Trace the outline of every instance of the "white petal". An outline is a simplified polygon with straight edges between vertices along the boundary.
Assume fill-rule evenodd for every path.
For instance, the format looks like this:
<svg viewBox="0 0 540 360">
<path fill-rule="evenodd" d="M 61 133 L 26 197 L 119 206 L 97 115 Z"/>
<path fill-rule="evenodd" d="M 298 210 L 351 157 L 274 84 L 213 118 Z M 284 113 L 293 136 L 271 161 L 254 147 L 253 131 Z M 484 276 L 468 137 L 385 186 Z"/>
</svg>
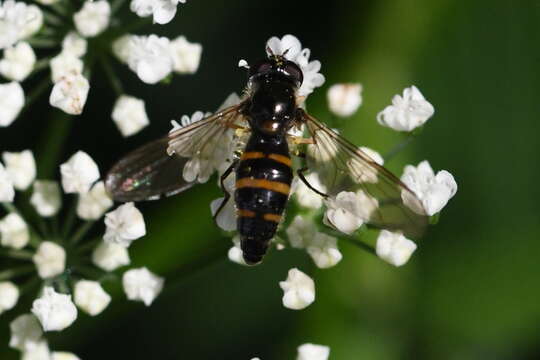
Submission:
<svg viewBox="0 0 540 360">
<path fill-rule="evenodd" d="M 60 166 L 60 170 L 62 177 L 62 187 L 66 193 L 84 193 L 88 192 L 92 184 L 99 179 L 100 175 L 98 166 L 88 154 L 82 151 L 79 151 L 71 156 L 69 160 Z"/>
<path fill-rule="evenodd" d="M 11 336 L 9 343 L 9 347 L 23 351 L 35 348 L 41 340 L 43 333 L 42 329 L 38 320 L 33 314 L 23 314 L 14 319 L 10 324 Z"/>
<path fill-rule="evenodd" d="M 108 27 L 110 18 L 111 9 L 109 3 L 104 0 L 100 0 L 98 1 L 86 1 L 83 6 L 78 12 L 74 14 L 73 19 L 77 30 L 83 37 L 93 37 L 101 33 Z"/>
<path fill-rule="evenodd" d="M 300 310 L 305 308 L 315 301 L 315 285 L 312 279 L 307 275 L 295 268 L 289 270 L 287 280 L 280 282 L 280 286 L 284 292 L 283 300 L 283 305 L 287 308 L 295 310 Z"/>
<path fill-rule="evenodd" d="M 308 246 L 315 235 L 317 231 L 315 224 L 311 221 L 306 219 L 300 215 L 296 215 L 286 231 L 290 245 L 295 248 L 304 248 Z"/>
<path fill-rule="evenodd" d="M 334 227 L 338 230 L 347 234 L 351 234 L 363 225 L 370 218 L 371 214 L 378 206 L 378 201 L 365 193 L 361 190 L 355 192 L 341 192 L 333 199 L 331 198 L 325 201 L 327 208 L 324 220 L 326 224 Z"/>
<path fill-rule="evenodd" d="M 113 202 L 106 190 L 103 181 L 99 181 L 93 185 L 93 186 L 89 192 L 80 194 L 76 212 L 81 219 L 88 220 L 98 220 L 109 208 L 113 206 Z"/>
<path fill-rule="evenodd" d="M 11 178 L 6 170 L 0 162 L 0 202 L 12 202 L 15 196 L 15 192 Z"/>
<path fill-rule="evenodd" d="M 112 47 L 113 54 L 123 63 L 127 63 L 131 52 L 132 42 L 132 35 L 127 34 L 118 38 L 113 42 Z"/>
<path fill-rule="evenodd" d="M 105 242 L 117 244 L 126 247 L 126 248 L 130 246 L 131 242 L 147 234 L 144 219 L 142 213 L 136 208 L 132 202 L 130 202 L 120 206 L 116 209 L 106 214 L 105 217 L 106 232 L 103 238 Z"/>
<path fill-rule="evenodd" d="M 233 239 L 233 246 L 229 249 L 228 254 L 228 256 L 229 260 L 233 262 L 238 264 L 247 266 L 247 265 L 243 257 L 243 252 L 240 247 L 240 240 L 239 236 L 235 236 Z"/>
<path fill-rule="evenodd" d="M 22 352 L 21 360 L 51 360 L 51 353 L 48 344 L 46 340 L 41 340 L 36 346 L 31 349 L 28 349 Z"/>
<path fill-rule="evenodd" d="M 64 38 L 62 42 L 62 53 L 68 53 L 72 55 L 77 57 L 81 57 L 85 55 L 87 50 L 87 40 L 82 37 L 75 31 L 70 31 Z"/>
<path fill-rule="evenodd" d="M 267 41 L 266 46 L 268 55 L 283 55 L 285 52 L 285 57 L 289 60 L 294 61 L 299 54 L 302 48 L 299 39 L 293 35 L 287 34 L 280 39 L 276 37 L 272 37 Z"/>
<path fill-rule="evenodd" d="M 25 42 L 18 42 L 17 44 L 4 50 L 4 58 L 0 62 L 0 74 L 9 80 L 18 81 L 22 81 L 30 74 L 33 69 L 36 59 L 35 53 L 29 44 Z"/>
<path fill-rule="evenodd" d="M 0 84 L 0 127 L 6 127 L 10 125 L 16 118 L 19 114 L 23 107 L 25 102 L 25 97 L 23 89 L 18 82 L 12 82 L 10 83 Z"/>
<path fill-rule="evenodd" d="M 86 280 L 81 280 L 76 283 L 74 287 L 74 302 L 80 309 L 92 316 L 95 316 L 99 314 L 109 305 L 112 297 L 104 291 L 99 282 Z"/>
<path fill-rule="evenodd" d="M 312 209 L 318 209 L 322 206 L 323 202 L 323 197 L 311 189 L 301 180 L 297 180 L 293 187 L 293 193 L 295 196 L 297 201 L 301 206 Z M 317 173 L 311 172 L 305 176 L 306 181 L 310 184 L 310 186 L 324 194 L 327 190 L 325 186 L 321 182 Z"/>
<path fill-rule="evenodd" d="M 136 13 L 139 17 L 145 17 L 153 15 L 153 19 L 154 23 L 162 24 L 166 24 L 170 22 L 174 17 L 176 13 L 177 9 L 177 4 L 180 2 L 185 4 L 185 0 L 132 0 L 130 4 L 130 8 L 132 12 Z"/>
<path fill-rule="evenodd" d="M 330 348 L 326 346 L 308 343 L 302 345 L 298 347 L 298 351 L 297 360 L 327 360 L 330 352 Z"/>
<path fill-rule="evenodd" d="M 393 233 L 386 230 L 382 230 L 377 239 L 376 248 L 376 252 L 379 257 L 389 263 L 395 266 L 402 266 L 407 262 L 414 251 L 416 250 L 417 246 L 414 242 L 406 238 L 400 233 Z"/>
<path fill-rule="evenodd" d="M 51 359 L 49 360 L 81 360 L 75 354 L 68 352 L 53 352 L 51 355 Z"/>
<path fill-rule="evenodd" d="M 334 266 L 341 261 L 342 255 L 337 246 L 337 239 L 324 233 L 318 232 L 307 247 L 307 253 L 311 256 L 317 267 L 322 268 L 329 268 Z"/>
<path fill-rule="evenodd" d="M 39 7 L 35 5 L 28 5 L 26 8 L 26 15 L 25 13 L 26 20 L 23 26 L 21 35 L 21 39 L 24 39 L 30 37 L 40 30 L 43 24 L 43 14 Z"/>
<path fill-rule="evenodd" d="M 0 222 L 0 226 L 1 242 L 2 246 L 9 247 L 16 249 L 21 249 L 25 247 L 29 242 L 30 238 L 28 227 L 23 218 L 16 213 L 8 213 Z"/>
<path fill-rule="evenodd" d="M 58 182 L 49 180 L 35 180 L 33 187 L 33 191 L 30 202 L 34 207 L 39 215 L 43 217 L 55 216 L 61 207 L 62 202 L 60 186 L 59 186 Z"/>
<path fill-rule="evenodd" d="M 190 43 L 184 36 L 180 36 L 175 39 L 171 41 L 170 45 L 174 62 L 174 71 L 178 73 L 187 73 L 191 74 L 196 72 L 199 66 L 202 50 L 202 45 L 198 43 Z"/>
<path fill-rule="evenodd" d="M 60 109 L 66 113 L 72 115 L 79 115 L 81 114 L 86 103 L 90 86 L 88 80 L 80 74 L 74 74 L 70 73 L 62 78 L 54 85 L 49 98 L 50 105 Z"/>
<path fill-rule="evenodd" d="M 362 87 L 360 84 L 353 84 L 350 83 L 346 84 L 335 84 L 328 89 L 327 96 L 327 100 L 331 111 L 338 116 L 343 117 L 348 117 L 354 114 L 362 103 L 362 99 L 361 95 Z"/>
<path fill-rule="evenodd" d="M 62 80 L 62 79 L 71 75 L 82 75 L 84 65 L 81 59 L 71 52 L 63 51 L 58 55 L 53 58 L 50 62 L 51 76 L 53 83 L 56 83 Z"/>
<path fill-rule="evenodd" d="M 50 278 L 58 275 L 64 272 L 66 261 L 66 253 L 63 247 L 51 241 L 45 241 L 40 243 L 39 247 L 33 257 L 33 261 L 36 266 L 38 273 L 41 278 Z"/>
<path fill-rule="evenodd" d="M 111 243 L 101 242 L 94 250 L 92 254 L 92 262 L 98 267 L 106 271 L 113 271 L 118 268 L 122 266 L 129 265 L 130 261 L 129 254 L 126 248 L 120 245 L 115 244 Z"/>
<path fill-rule="evenodd" d="M 0 314 L 13 308 L 16 304 L 19 298 L 19 290 L 16 285 L 11 282 L 7 281 L 2 281 L 4 282 L 0 282 Z"/>
<path fill-rule="evenodd" d="M 62 294 L 55 292 L 54 288 L 48 286 L 43 289 L 43 294 L 33 302 L 32 308 L 32 312 L 39 320 L 45 332 L 46 331 L 60 331 L 70 326 L 77 319 L 77 309 L 71 299 L 71 295 Z"/>
<path fill-rule="evenodd" d="M 117 100 L 114 106 L 112 114 L 112 118 L 123 136 L 126 137 L 136 134 L 149 124 L 149 120 L 145 108 L 145 102 L 141 99 L 126 95 L 122 95 Z"/>
<path fill-rule="evenodd" d="M 418 127 L 423 125 L 434 113 L 434 107 L 429 103 L 415 86 L 404 89 L 402 97 L 398 95 L 394 96 L 392 103 L 377 115 L 377 121 L 382 125 L 398 131 L 411 131 Z"/>
<path fill-rule="evenodd" d="M 26 150 L 17 153 L 13 152 L 4 152 L 2 155 L 6 170 L 14 186 L 18 190 L 26 190 L 34 180 L 36 175 L 36 165 L 32 150 Z"/>
<path fill-rule="evenodd" d="M 162 291 L 164 279 L 150 272 L 147 268 L 143 267 L 144 268 L 133 269 L 124 273 L 122 282 L 124 290 L 129 300 L 142 301 L 147 306 L 149 306 L 159 294 Z"/>
<path fill-rule="evenodd" d="M 131 70 L 135 72 L 142 81 L 149 84 L 154 84 L 162 80 L 170 74 L 173 69 L 174 61 L 172 55 L 169 39 L 155 35 L 147 36 L 131 36 L 129 45 L 126 51 L 130 51 L 127 57 L 127 63 Z"/>
</svg>

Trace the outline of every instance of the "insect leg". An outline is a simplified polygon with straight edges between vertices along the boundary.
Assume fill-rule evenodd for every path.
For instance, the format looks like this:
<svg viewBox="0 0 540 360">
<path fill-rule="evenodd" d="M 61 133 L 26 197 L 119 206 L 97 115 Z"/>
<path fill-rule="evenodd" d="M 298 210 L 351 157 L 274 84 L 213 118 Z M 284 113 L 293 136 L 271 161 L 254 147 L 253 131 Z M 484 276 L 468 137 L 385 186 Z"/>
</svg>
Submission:
<svg viewBox="0 0 540 360">
<path fill-rule="evenodd" d="M 217 217 L 226 204 L 229 200 L 231 196 L 229 191 L 227 191 L 226 186 L 225 188 L 224 182 L 236 167 L 238 163 L 238 160 L 234 160 L 224 173 L 221 175 L 220 180 L 220 187 L 224 194 L 224 198 L 222 202 L 213 217 L 214 221 L 215 221 Z"/>
<path fill-rule="evenodd" d="M 297 170 L 297 174 L 298 176 L 307 187 L 316 193 L 325 198 L 327 198 L 330 196 L 327 194 L 323 193 L 312 186 L 309 183 L 305 177 L 303 173 L 309 169 L 306 167 L 302 168 Z"/>
</svg>

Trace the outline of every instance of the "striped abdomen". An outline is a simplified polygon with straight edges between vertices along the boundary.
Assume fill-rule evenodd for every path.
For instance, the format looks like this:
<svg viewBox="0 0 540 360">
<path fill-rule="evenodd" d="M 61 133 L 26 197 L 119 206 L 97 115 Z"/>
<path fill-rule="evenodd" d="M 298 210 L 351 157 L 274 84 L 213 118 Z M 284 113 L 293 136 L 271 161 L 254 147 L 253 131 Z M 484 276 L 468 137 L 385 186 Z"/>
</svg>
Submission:
<svg viewBox="0 0 540 360">
<path fill-rule="evenodd" d="M 235 199 L 238 217 L 237 226 L 241 239 L 241 245 L 245 261 L 251 264 L 255 264 L 261 261 L 267 250 L 269 242 L 275 234 L 287 202 L 293 176 L 287 142 L 285 137 L 268 137 L 255 132 L 251 137 L 246 147 L 236 171 L 236 182 Z"/>
</svg>

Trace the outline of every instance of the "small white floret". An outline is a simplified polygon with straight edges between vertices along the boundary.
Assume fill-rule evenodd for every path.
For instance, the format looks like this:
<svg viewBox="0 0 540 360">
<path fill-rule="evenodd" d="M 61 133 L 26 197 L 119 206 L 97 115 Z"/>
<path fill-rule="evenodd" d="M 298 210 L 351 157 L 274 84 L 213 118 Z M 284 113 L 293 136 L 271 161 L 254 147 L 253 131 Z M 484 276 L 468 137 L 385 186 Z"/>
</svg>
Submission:
<svg viewBox="0 0 540 360">
<path fill-rule="evenodd" d="M 19 298 L 19 290 L 15 284 L 9 281 L 0 282 L 0 314 L 13 308 L 16 304 Z"/>
<path fill-rule="evenodd" d="M 50 180 L 35 180 L 33 187 L 33 191 L 30 202 L 34 207 L 39 215 L 43 217 L 48 217 L 56 215 L 61 207 L 62 202 L 61 191 L 58 182 Z"/>
<path fill-rule="evenodd" d="M 0 225 L 1 245 L 7 247 L 17 249 L 21 249 L 25 247 L 28 243 L 30 239 L 29 229 L 27 225 L 22 217 L 16 213 L 10 213 L 0 220 Z"/>
<path fill-rule="evenodd" d="M 77 57 L 81 57 L 85 55 L 87 50 L 87 40 L 82 37 L 75 31 L 70 31 L 64 38 L 62 42 L 62 52 L 67 53 Z"/>
<path fill-rule="evenodd" d="M 174 17 L 176 13 L 178 3 L 185 3 L 187 0 L 132 0 L 130 4 L 130 8 L 132 12 L 136 13 L 139 17 L 146 17 L 152 15 L 154 23 L 162 24 L 166 24 L 170 22 Z"/>
<path fill-rule="evenodd" d="M 233 246 L 229 249 L 228 254 L 228 256 L 229 260 L 235 263 L 242 265 L 247 265 L 243 257 L 243 251 L 241 250 L 240 243 L 240 239 L 238 235 L 232 239 L 233 243 Z"/>
<path fill-rule="evenodd" d="M 42 328 L 37 318 L 31 314 L 23 314 L 14 319 L 10 324 L 11 337 L 9 343 L 9 347 L 23 351 L 33 349 L 39 344 L 43 334 Z"/>
<path fill-rule="evenodd" d="M 294 268 L 289 270 L 287 279 L 279 283 L 280 286 L 284 292 L 284 295 L 282 300 L 284 307 L 295 310 L 300 310 L 305 308 L 315 301 L 315 285 L 313 280 L 309 276 L 297 269 Z"/>
<path fill-rule="evenodd" d="M 46 340 L 43 340 L 38 343 L 32 349 L 28 349 L 22 352 L 21 360 L 51 360 L 52 355 L 49 348 L 48 344 Z"/>
<path fill-rule="evenodd" d="M 112 113 L 112 118 L 123 136 L 126 137 L 136 134 L 148 125 L 149 125 L 149 120 L 145 108 L 145 101 L 132 96 L 122 95 L 116 101 Z"/>
<path fill-rule="evenodd" d="M 39 3 L 45 5 L 51 5 L 58 2 L 59 1 L 61 0 L 35 0 Z"/>
<path fill-rule="evenodd" d="M 314 91 L 314 89 L 319 87 L 323 85 L 325 81 L 325 77 L 320 73 L 321 65 L 320 61 L 316 60 L 310 61 L 310 50 L 306 48 L 301 51 L 300 55 L 296 58 L 296 62 L 300 67 L 302 71 L 303 75 L 303 80 L 302 84 L 298 90 L 297 94 L 300 96 L 306 97 Z"/>
<path fill-rule="evenodd" d="M 126 51 L 130 51 L 127 57 L 127 62 L 130 69 L 136 73 L 140 80 L 148 84 L 155 84 L 165 78 L 172 72 L 174 63 L 170 45 L 170 40 L 165 37 L 159 37 L 153 34 L 148 36 L 130 36 L 130 42 Z"/>
<path fill-rule="evenodd" d="M 376 252 L 379 257 L 385 261 L 395 266 L 402 266 L 408 261 L 414 251 L 416 250 L 417 246 L 414 242 L 404 237 L 404 235 L 400 233 L 394 233 L 386 230 L 382 230 L 377 239 L 376 248 Z"/>
<path fill-rule="evenodd" d="M 131 48 L 133 44 L 132 39 L 133 35 L 126 34 L 114 40 L 112 44 L 112 51 L 116 58 L 123 63 L 127 63 L 131 52 Z"/>
<path fill-rule="evenodd" d="M 300 215 L 296 215 L 295 217 L 286 230 L 286 234 L 287 234 L 290 245 L 295 248 L 304 248 L 308 246 L 315 235 L 317 231 L 317 229 L 314 223 Z"/>
<path fill-rule="evenodd" d="M 349 117 L 355 113 L 362 103 L 362 98 L 361 94 L 362 88 L 361 84 L 355 83 L 348 83 L 344 84 L 336 84 L 330 87 L 327 92 L 327 99 L 330 110 L 336 115 L 342 117 Z"/>
<path fill-rule="evenodd" d="M 110 295 L 105 292 L 99 282 L 86 280 L 81 280 L 76 283 L 74 287 L 74 302 L 80 309 L 92 316 L 95 316 L 101 313 L 109 304 L 111 300 Z"/>
<path fill-rule="evenodd" d="M 317 232 L 307 247 L 307 251 L 313 260 L 317 267 L 322 268 L 329 268 L 334 266 L 341 261 L 342 255 L 338 248 L 336 238 L 321 232 Z"/>
<path fill-rule="evenodd" d="M 49 98 L 49 102 L 51 106 L 58 108 L 68 114 L 73 115 L 80 115 L 82 112 L 86 103 L 90 86 L 88 80 L 83 75 L 70 73 L 63 77 L 54 85 Z"/>
<path fill-rule="evenodd" d="M 99 181 L 93 185 L 89 192 L 80 194 L 76 211 L 79 218 L 86 220 L 98 220 L 109 208 L 113 206 L 113 201 L 107 192 L 103 181 Z"/>
<path fill-rule="evenodd" d="M 26 19 L 23 23 L 21 23 L 22 26 L 20 35 L 20 39 L 25 39 L 30 37 L 36 33 L 40 30 L 43 24 L 43 14 L 41 10 L 38 6 L 31 4 L 32 5 L 27 5 L 25 10 L 24 15 Z M 18 5 L 22 2 L 17 2 Z"/>
<path fill-rule="evenodd" d="M 15 196 L 15 192 L 11 178 L 6 170 L 0 162 L 0 202 L 12 202 Z"/>
<path fill-rule="evenodd" d="M 51 76 L 53 83 L 57 83 L 67 76 L 72 75 L 81 75 L 83 70 L 84 65 L 81 59 L 74 54 L 70 52 L 63 51 L 59 54 L 50 60 L 50 64 L 51 72 Z"/>
<path fill-rule="evenodd" d="M 329 356 L 330 352 L 330 348 L 326 346 L 308 343 L 300 346 L 298 348 L 297 360 L 327 360 Z"/>
<path fill-rule="evenodd" d="M 86 1 L 81 9 L 74 14 L 73 18 L 76 28 L 81 35 L 85 37 L 92 37 L 96 36 L 105 30 L 109 25 L 111 9 L 108 1 L 102 0 L 97 1 Z"/>
<path fill-rule="evenodd" d="M 50 360 L 79 360 L 81 359 L 74 354 L 69 352 L 68 352 L 52 352 Z"/>
<path fill-rule="evenodd" d="M 105 219 L 106 231 L 103 237 L 105 242 L 117 244 L 127 248 L 134 240 L 138 239 L 146 234 L 146 227 L 142 213 L 134 206 L 133 201 L 120 206 L 114 210 L 105 215 Z"/>
<path fill-rule="evenodd" d="M 267 41 L 266 46 L 266 50 L 268 55 L 284 55 L 286 59 L 294 61 L 300 53 L 302 49 L 301 44 L 299 40 L 296 36 L 290 34 L 286 34 L 280 39 L 277 37 L 272 37 Z"/>
<path fill-rule="evenodd" d="M 202 45 L 198 43 L 190 43 L 184 36 L 180 36 L 170 42 L 170 44 L 174 63 L 173 69 L 175 72 L 183 74 L 185 73 L 192 74 L 196 72 L 199 66 L 202 52 Z"/>
<path fill-rule="evenodd" d="M 346 234 L 351 234 L 362 226 L 365 222 L 369 220 L 372 212 L 378 207 L 378 201 L 361 190 L 355 192 L 348 192 L 344 191 L 339 193 L 335 198 L 331 198 L 325 201 L 327 208 L 324 220 L 325 224 L 329 225 Z"/>
<path fill-rule="evenodd" d="M 31 46 L 26 42 L 20 42 L 15 45 L 4 50 L 4 58 L 0 60 L 0 74 L 6 78 L 15 81 L 23 81 L 32 71 L 37 58 Z"/>
<path fill-rule="evenodd" d="M 319 194 L 310 188 L 300 179 L 296 179 L 294 186 L 293 192 L 295 196 L 297 201 L 301 206 L 312 209 L 318 209 L 322 206 L 323 202 L 323 197 Z M 316 172 L 312 172 L 305 176 L 306 180 L 311 187 L 324 194 L 327 190 L 325 186 L 322 184 L 318 175 Z"/>
<path fill-rule="evenodd" d="M 51 241 L 45 241 L 40 243 L 39 247 L 33 257 L 33 260 L 38 272 L 39 276 L 44 279 L 56 276 L 64 272 L 66 260 L 66 253 L 63 247 Z"/>
<path fill-rule="evenodd" d="M 409 132 L 423 125 L 428 119 L 432 117 L 434 113 L 434 106 L 426 100 L 419 90 L 414 86 L 403 90 L 403 96 L 395 95 L 392 101 L 392 105 L 388 106 L 377 115 L 377 121 L 382 125 L 398 131 L 405 131 Z"/>
<path fill-rule="evenodd" d="M 92 262 L 98 267 L 106 271 L 113 271 L 122 266 L 129 265 L 130 263 L 130 259 L 128 251 L 126 248 L 120 245 L 112 243 L 103 242 L 94 249 L 92 256 Z"/>
<path fill-rule="evenodd" d="M 100 175 L 98 166 L 88 154 L 82 151 L 79 151 L 71 156 L 69 160 L 60 166 L 60 170 L 62 177 L 62 187 L 66 193 L 84 193 L 88 192 L 92 184 L 99 179 Z"/>
<path fill-rule="evenodd" d="M 238 63 L 238 67 L 248 69 L 250 68 L 248 62 L 244 59 L 240 59 Z"/>
<path fill-rule="evenodd" d="M 436 175 L 428 161 L 424 160 L 415 167 L 411 165 L 406 166 L 401 179 L 418 198 L 421 202 L 427 214 L 431 216 L 441 211 L 457 191 L 457 184 L 452 176 L 448 171 L 444 170 L 439 171 Z M 402 198 L 407 206 L 407 200 L 406 193 L 402 193 Z"/>
<path fill-rule="evenodd" d="M 32 313 L 39 319 L 44 331 L 60 331 L 70 326 L 77 319 L 77 310 L 75 305 L 71 299 L 71 295 L 67 295 L 56 292 L 53 287 L 47 286 L 43 290 L 42 295 L 33 302 L 32 309 Z"/>
<path fill-rule="evenodd" d="M 4 152 L 2 155 L 6 170 L 14 186 L 18 190 L 26 190 L 34 180 L 36 175 L 36 165 L 32 150 L 25 150 L 21 152 Z"/>
<path fill-rule="evenodd" d="M 25 97 L 23 89 L 18 82 L 9 82 L 11 83 L 0 84 L 0 127 L 6 127 L 10 125 L 16 118 L 19 114 L 23 107 L 25 102 Z"/>
<path fill-rule="evenodd" d="M 164 279 L 152 273 L 145 267 L 141 268 L 133 269 L 124 273 L 122 282 L 124 290 L 129 300 L 142 301 L 146 306 L 150 305 L 163 289 Z"/>
</svg>

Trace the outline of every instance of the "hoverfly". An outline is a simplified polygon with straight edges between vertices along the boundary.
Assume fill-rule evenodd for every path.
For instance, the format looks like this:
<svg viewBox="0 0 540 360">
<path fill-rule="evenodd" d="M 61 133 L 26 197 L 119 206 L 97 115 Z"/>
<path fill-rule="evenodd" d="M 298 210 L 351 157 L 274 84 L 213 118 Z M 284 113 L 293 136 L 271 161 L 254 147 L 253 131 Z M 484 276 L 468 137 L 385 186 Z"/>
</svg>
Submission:
<svg viewBox="0 0 540 360">
<path fill-rule="evenodd" d="M 244 260 L 249 264 L 259 264 L 267 251 L 270 241 L 275 235 L 289 198 L 292 180 L 295 175 L 310 189 L 329 200 L 335 199 L 341 191 L 363 191 L 374 209 L 365 221 L 372 226 L 401 232 L 406 236 L 415 238 L 421 235 L 428 219 L 419 200 L 400 180 L 358 148 L 306 112 L 301 106 L 303 99 L 296 94 L 303 81 L 303 73 L 299 66 L 282 55 L 270 53 L 267 57 L 249 68 L 247 89 L 239 102 L 191 124 L 172 131 L 165 137 L 149 143 L 129 154 L 112 167 L 106 179 L 107 190 L 116 201 L 136 201 L 152 199 L 179 193 L 198 183 L 206 181 L 215 168 L 206 160 L 219 154 L 239 133 L 247 135 L 247 139 L 220 178 L 225 197 L 220 210 L 230 198 L 230 193 L 225 189 L 224 181 L 232 172 L 236 174 L 234 197 L 237 215 L 237 227 L 240 237 Z M 316 170 L 326 191 L 320 191 L 306 180 L 305 173 Z M 307 129 L 307 137 L 292 134 L 294 129 Z M 293 170 L 293 158 L 303 161 L 303 166 Z"/>
</svg>

